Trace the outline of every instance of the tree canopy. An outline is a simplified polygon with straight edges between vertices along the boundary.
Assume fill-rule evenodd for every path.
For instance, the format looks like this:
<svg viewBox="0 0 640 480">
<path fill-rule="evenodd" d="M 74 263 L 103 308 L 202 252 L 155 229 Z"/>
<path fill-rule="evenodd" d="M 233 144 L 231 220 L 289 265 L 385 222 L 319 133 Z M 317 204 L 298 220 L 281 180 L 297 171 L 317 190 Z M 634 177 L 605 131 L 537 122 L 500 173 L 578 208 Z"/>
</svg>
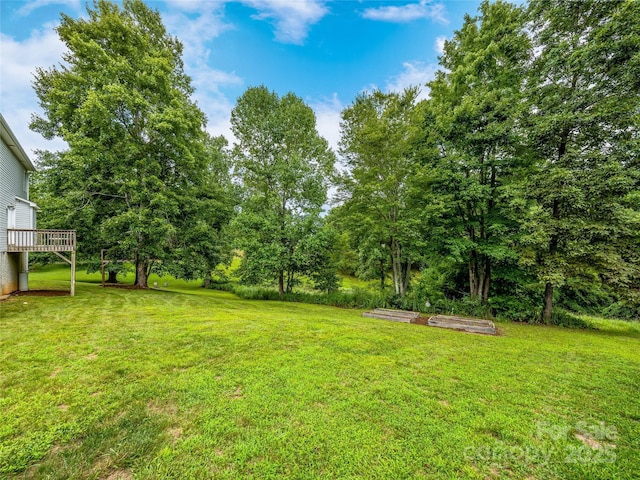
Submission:
<svg viewBox="0 0 640 480">
<path fill-rule="evenodd" d="M 315 115 L 312 109 L 291 92 L 281 97 L 263 86 L 249 88 L 239 99 L 231 115 L 232 130 L 237 140 L 233 149 L 234 173 L 241 186 L 240 210 L 235 220 L 238 246 L 243 252 L 243 276 L 248 281 L 277 280 L 280 294 L 292 289 L 296 275 L 307 271 L 307 257 L 301 247 L 308 237 L 317 233 L 320 226 L 320 214 L 327 199 L 327 191 L 333 170 L 335 157 L 325 140 L 317 133 Z"/>
<path fill-rule="evenodd" d="M 431 237 L 431 248 L 467 265 L 470 297 L 486 302 L 489 298 L 492 276 L 497 265 L 503 265 L 515 257 L 509 241 L 516 226 L 507 213 L 511 199 L 509 186 L 516 176 L 526 173 L 528 159 L 521 148 L 523 132 L 518 126 L 521 116 L 525 66 L 530 50 L 530 42 L 524 30 L 522 10 L 506 2 L 486 3 L 481 4 L 479 17 L 466 16 L 463 26 L 446 45 L 440 62 L 443 68 L 429 85 L 431 89 L 430 112 L 439 148 L 439 155 L 426 160 L 427 193 L 445 203 L 441 213 L 428 224 L 443 233 L 438 237 Z"/>
<path fill-rule="evenodd" d="M 525 185 L 526 197 L 532 200 L 523 225 L 522 263 L 531 269 L 545 286 L 543 318 L 549 322 L 552 312 L 554 289 L 578 278 L 629 286 L 638 265 L 628 253 L 640 245 L 640 231 L 637 226 L 639 172 L 637 163 L 640 98 L 640 29 L 637 22 L 629 20 L 640 16 L 640 3 L 627 1 L 595 1 L 567 2 L 547 0 L 534 0 L 529 5 L 528 16 L 534 44 L 540 54 L 531 59 L 526 93 L 527 109 L 525 126 L 531 154 L 535 156 L 537 167 Z"/>
<path fill-rule="evenodd" d="M 300 282 L 327 292 L 339 286 L 336 270 L 379 282 L 386 305 L 417 309 L 437 301 L 439 310 L 459 308 L 518 319 L 554 321 L 554 306 L 640 315 L 640 11 L 640 2 L 629 0 L 532 0 L 525 5 L 484 1 L 445 44 L 434 79 L 427 84 L 427 98 L 419 100 L 419 85 L 400 92 L 363 91 L 341 112 L 340 163 L 318 131 L 314 111 L 295 93 L 278 94 L 265 86 L 247 88 L 231 112 L 232 148 L 223 137 L 211 138 L 204 129 L 206 118 L 191 98 L 193 90 L 182 64 L 181 42 L 167 34 L 158 13 L 137 0 L 125 0 L 121 7 L 103 0 L 88 9 L 88 18 L 75 20 L 63 15 L 58 32 L 68 49 L 60 65 L 37 71 L 34 86 L 45 114 L 32 120 L 32 128 L 48 137 L 60 137 L 70 145 L 68 151 L 40 153 L 43 170 L 36 185 L 47 226 L 78 229 L 82 252 L 94 258 L 103 247 L 119 257 L 135 258 L 138 285 L 145 285 L 151 267 L 186 278 L 209 278 L 219 262 L 236 254 L 242 258 L 240 272 L 244 282 L 278 287 L 281 296 Z"/>
<path fill-rule="evenodd" d="M 157 261 L 166 263 L 176 259 L 174 254 L 192 228 L 205 228 L 208 232 L 217 231 L 221 219 L 211 219 L 211 207 L 200 194 L 206 190 L 211 195 L 213 159 L 218 153 L 207 147 L 208 137 L 204 130 L 205 116 L 190 97 L 193 92 L 190 79 L 184 72 L 181 43 L 166 32 L 158 12 L 150 9 L 141 0 L 125 0 L 121 6 L 101 0 L 86 10 L 89 17 L 75 20 L 64 14 L 56 32 L 67 47 L 62 64 L 47 69 L 39 68 L 35 76 L 34 87 L 45 115 L 34 118 L 30 127 L 48 138 L 59 137 L 67 142 L 70 149 L 54 159 L 52 166 L 66 172 L 65 197 L 69 200 L 57 208 L 83 212 L 78 217 L 94 233 L 81 239 L 80 249 L 94 254 L 101 248 L 109 249 L 121 258 L 134 258 L 136 265 L 136 285 L 146 286 L 151 266 Z M 188 213 L 189 222 L 183 221 Z"/>
<path fill-rule="evenodd" d="M 340 152 L 346 161 L 346 171 L 340 176 L 339 189 L 344 204 L 342 212 L 347 218 L 354 237 L 358 239 L 362 256 L 382 260 L 382 273 L 387 257 L 390 261 L 393 286 L 396 295 L 404 295 L 408 287 L 412 265 L 415 261 L 416 211 L 410 207 L 408 200 L 411 179 L 417 166 L 413 145 L 419 126 L 419 116 L 416 107 L 417 89 L 411 88 L 400 94 L 376 91 L 359 95 L 342 113 Z"/>
</svg>

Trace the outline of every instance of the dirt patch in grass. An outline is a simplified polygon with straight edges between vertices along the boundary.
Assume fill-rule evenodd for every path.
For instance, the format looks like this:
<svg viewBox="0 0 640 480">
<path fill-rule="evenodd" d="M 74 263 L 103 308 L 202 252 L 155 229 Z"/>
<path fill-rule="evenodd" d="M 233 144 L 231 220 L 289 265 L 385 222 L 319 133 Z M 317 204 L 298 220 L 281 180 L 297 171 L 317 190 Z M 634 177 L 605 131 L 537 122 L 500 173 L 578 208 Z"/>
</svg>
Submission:
<svg viewBox="0 0 640 480">
<path fill-rule="evenodd" d="M 178 407 L 173 402 L 167 403 L 160 403 L 154 400 L 147 403 L 147 410 L 152 413 L 159 415 L 173 417 L 178 413 Z"/>
<path fill-rule="evenodd" d="M 133 474 L 128 470 L 115 470 L 117 471 L 110 472 L 107 476 L 103 477 L 101 477 L 105 480 L 133 480 L 134 478 Z"/>
<path fill-rule="evenodd" d="M 181 427 L 177 427 L 173 428 L 170 428 L 168 431 L 169 435 L 171 438 L 174 444 L 179 440 L 183 433 L 183 428 Z"/>
<path fill-rule="evenodd" d="M 23 292 L 18 292 L 12 295 L 17 297 L 32 296 L 54 297 L 57 296 L 69 296 L 69 291 L 57 290 L 31 290 Z"/>
<path fill-rule="evenodd" d="M 615 446 L 605 442 L 601 442 L 597 440 L 592 436 L 588 434 L 577 433 L 574 433 L 574 437 L 579 440 L 584 444 L 589 447 L 593 449 L 600 449 L 606 446 L 608 447 L 613 446 L 615 449 Z"/>
<path fill-rule="evenodd" d="M 239 399 L 243 398 L 243 393 L 242 388 L 238 386 L 229 396 L 229 398 L 234 399 Z"/>
<path fill-rule="evenodd" d="M 103 471 L 108 470 L 112 463 L 112 458 L 108 455 L 103 455 L 97 459 L 92 468 L 91 473 L 95 475 L 95 474 L 99 474 Z M 109 473 L 100 476 L 99 478 L 105 479 L 112 478 Z M 117 471 L 111 472 L 116 473 Z"/>
</svg>

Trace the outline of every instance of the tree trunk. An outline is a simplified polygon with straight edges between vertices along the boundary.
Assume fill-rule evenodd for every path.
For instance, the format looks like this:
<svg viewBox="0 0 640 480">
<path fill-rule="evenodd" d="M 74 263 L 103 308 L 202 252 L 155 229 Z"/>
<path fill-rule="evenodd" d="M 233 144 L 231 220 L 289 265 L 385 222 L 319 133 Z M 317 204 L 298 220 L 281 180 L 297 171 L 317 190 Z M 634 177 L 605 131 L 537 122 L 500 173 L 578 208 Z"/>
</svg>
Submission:
<svg viewBox="0 0 640 480">
<path fill-rule="evenodd" d="M 470 296 L 472 300 L 476 299 L 478 295 L 478 283 L 479 285 L 478 273 L 477 254 L 475 251 L 471 251 L 470 255 L 469 266 L 469 286 Z"/>
<path fill-rule="evenodd" d="M 408 259 L 405 264 L 405 269 L 403 273 L 403 296 L 408 290 L 410 281 L 411 267 L 411 263 Z"/>
<path fill-rule="evenodd" d="M 488 300 L 490 288 L 491 272 L 490 262 L 489 259 L 485 257 L 485 272 L 484 283 L 482 293 L 482 300 L 485 304 Z"/>
<path fill-rule="evenodd" d="M 294 273 L 291 269 L 287 273 L 286 289 L 286 293 L 292 293 L 293 289 Z"/>
<path fill-rule="evenodd" d="M 544 305 L 542 317 L 543 323 L 550 323 L 553 309 L 553 285 L 548 281 L 545 286 L 544 299 Z M 559 240 L 558 235 L 554 232 L 550 239 L 549 250 L 549 256 L 552 260 L 558 248 Z M 552 213 L 554 219 L 559 219 L 559 200 L 554 198 Z"/>
<path fill-rule="evenodd" d="M 553 285 L 549 282 L 545 285 L 544 300 L 544 308 L 543 312 L 542 319 L 544 323 L 550 323 L 552 314 L 553 306 Z"/>
<path fill-rule="evenodd" d="M 469 268 L 469 280 L 470 288 L 469 288 L 471 299 L 474 300 L 480 298 L 480 301 L 484 303 L 488 301 L 490 289 L 491 272 L 490 259 L 483 255 L 479 255 L 476 251 L 472 251 L 470 255 Z"/>
<path fill-rule="evenodd" d="M 136 265 L 136 273 L 135 286 L 139 287 L 148 288 L 148 260 L 143 260 L 138 258 Z"/>
<path fill-rule="evenodd" d="M 284 272 L 282 269 L 279 274 L 278 285 L 279 296 L 282 297 L 284 294 Z"/>
<path fill-rule="evenodd" d="M 112 284 L 117 283 L 117 272 L 115 271 L 110 271 L 109 270 L 108 275 L 107 283 L 111 283 Z"/>
<path fill-rule="evenodd" d="M 398 295 L 403 296 L 404 294 L 402 286 L 403 281 L 403 277 L 402 272 L 401 247 L 399 243 L 396 239 L 392 239 L 390 243 L 391 256 L 392 266 L 392 271 L 394 290 L 395 294 Z"/>
</svg>

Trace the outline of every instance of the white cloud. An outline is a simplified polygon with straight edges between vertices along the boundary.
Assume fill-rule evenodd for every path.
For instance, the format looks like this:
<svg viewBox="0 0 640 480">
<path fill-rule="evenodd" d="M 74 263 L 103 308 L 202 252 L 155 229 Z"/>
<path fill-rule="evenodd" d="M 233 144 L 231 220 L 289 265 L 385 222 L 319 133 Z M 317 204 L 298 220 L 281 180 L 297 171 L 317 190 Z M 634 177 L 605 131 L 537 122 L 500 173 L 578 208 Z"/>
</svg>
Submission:
<svg viewBox="0 0 640 480">
<path fill-rule="evenodd" d="M 28 16 L 34 11 L 42 7 L 53 5 L 62 5 L 80 10 L 83 2 L 79 0 L 34 0 L 30 2 L 25 4 L 20 8 L 16 11 L 16 15 L 21 16 Z"/>
<path fill-rule="evenodd" d="M 420 0 L 419 3 L 411 3 L 401 6 L 396 6 L 392 5 L 375 8 L 366 8 L 363 12 L 361 17 L 374 20 L 399 23 L 408 22 L 420 19 L 429 19 L 444 23 L 448 23 L 445 13 L 445 8 L 443 4 L 437 3 L 433 3 L 427 0 Z"/>
<path fill-rule="evenodd" d="M 206 7 L 205 3 L 201 10 L 196 12 L 189 10 L 191 15 L 187 15 L 181 10 L 172 9 L 167 13 L 163 15 L 163 21 L 168 31 L 173 35 L 178 37 L 185 47 L 184 56 L 189 56 L 193 60 L 207 62 L 210 51 L 207 45 L 210 41 L 216 38 L 226 31 L 234 28 L 233 25 L 229 24 L 224 21 L 222 12 L 217 11 Z M 186 6 L 181 3 L 177 3 L 182 7 Z M 190 2 L 185 5 L 192 5 Z"/>
<path fill-rule="evenodd" d="M 201 12 L 207 9 L 213 9 L 224 4 L 220 4 L 214 3 L 209 0 L 165 0 L 165 2 L 169 8 L 188 12 Z"/>
<path fill-rule="evenodd" d="M 335 165 L 338 170 L 343 170 L 344 166 L 338 154 L 338 145 L 340 138 L 340 130 L 341 112 L 345 107 L 339 98 L 337 93 L 334 92 L 330 98 L 323 98 L 319 100 L 312 100 L 307 102 L 314 111 L 316 116 L 316 129 L 321 136 L 326 139 L 329 145 L 338 157 L 338 163 Z M 327 195 L 327 202 L 323 207 L 325 214 L 329 211 L 331 205 L 337 202 L 337 190 L 335 186 L 330 186 Z"/>
<path fill-rule="evenodd" d="M 65 148 L 66 144 L 60 140 L 48 141 L 39 134 L 31 131 L 28 127 L 31 115 L 36 112 L 41 113 L 36 95 L 32 87 L 33 76 L 37 67 L 50 68 L 55 61 L 60 61 L 62 54 L 65 50 L 65 46 L 59 39 L 52 25 L 45 25 L 42 30 L 34 30 L 24 41 L 19 41 L 8 35 L 0 33 L 0 39 L 2 62 L 0 62 L 0 83 L 2 87 L 0 95 L 1 110 L 14 133 L 28 155 L 34 160 L 33 151 L 37 149 L 57 150 Z"/>
<path fill-rule="evenodd" d="M 28 128 L 32 113 L 41 113 L 36 95 L 32 88 L 33 74 L 37 67 L 49 68 L 60 61 L 65 48 L 53 28 L 53 24 L 48 24 L 40 30 L 34 30 L 26 39 L 19 41 L 8 35 L 0 33 L 0 38 L 2 61 L 0 65 L 0 82 L 2 86 L 0 97 L 0 107 L 4 116 L 27 153 L 33 158 L 35 149 L 57 150 L 66 148 L 66 144 L 61 140 L 48 141 Z M 199 16 L 187 18 L 182 12 L 172 11 L 163 18 L 170 33 L 179 37 L 184 45 L 183 59 L 185 63 L 185 70 L 192 78 L 196 93 L 194 97 L 200 107 L 208 115 L 208 131 L 215 135 L 224 135 L 231 139 L 229 120 L 233 103 L 219 90 L 224 86 L 242 84 L 242 79 L 232 72 L 225 72 L 211 68 L 207 64 L 210 53 L 209 42 L 231 27 L 223 22 L 217 13 L 206 8 Z"/>
<path fill-rule="evenodd" d="M 401 92 L 405 89 L 412 86 L 416 86 L 420 88 L 420 92 L 418 96 L 418 100 L 429 98 L 429 94 L 428 89 L 425 84 L 434 79 L 438 66 L 434 64 L 425 64 L 422 62 L 405 62 L 403 65 L 404 70 L 399 74 L 393 77 L 387 82 L 386 89 L 389 92 Z"/>
<path fill-rule="evenodd" d="M 434 48 L 434 50 L 439 54 L 437 55 L 441 55 L 444 53 L 444 49 L 445 43 L 448 39 L 444 36 L 438 36 L 435 41 Z"/>
<path fill-rule="evenodd" d="M 180 1 L 168 1 L 168 5 L 175 8 L 168 13 L 163 15 L 163 20 L 169 32 L 180 39 L 184 46 L 183 55 L 186 73 L 191 76 L 193 85 L 196 91 L 194 97 L 200 108 L 208 116 L 208 131 L 214 135 L 223 135 L 228 139 L 232 139 L 230 127 L 230 115 L 233 104 L 221 91 L 222 86 L 239 85 L 243 83 L 242 79 L 233 72 L 226 72 L 210 67 L 208 63 L 211 51 L 211 42 L 220 35 L 234 27 L 224 21 L 222 11 L 212 8 L 211 2 L 201 1 L 184 2 Z M 188 16 L 183 12 L 189 12 Z"/>
<path fill-rule="evenodd" d="M 261 12 L 251 17 L 257 20 L 267 20 L 273 22 L 275 29 L 275 36 L 276 40 L 282 43 L 288 43 L 302 45 L 307 36 L 310 26 L 316 23 L 329 12 L 323 1 L 317 0 L 242 0 L 242 3 Z"/>
<path fill-rule="evenodd" d="M 344 107 L 336 92 L 331 97 L 322 99 L 318 101 L 311 101 L 309 104 L 316 114 L 317 128 L 320 135 L 328 141 L 330 147 L 337 153 L 338 149 L 338 143 L 340 139 L 340 129 L 341 113 Z"/>
</svg>

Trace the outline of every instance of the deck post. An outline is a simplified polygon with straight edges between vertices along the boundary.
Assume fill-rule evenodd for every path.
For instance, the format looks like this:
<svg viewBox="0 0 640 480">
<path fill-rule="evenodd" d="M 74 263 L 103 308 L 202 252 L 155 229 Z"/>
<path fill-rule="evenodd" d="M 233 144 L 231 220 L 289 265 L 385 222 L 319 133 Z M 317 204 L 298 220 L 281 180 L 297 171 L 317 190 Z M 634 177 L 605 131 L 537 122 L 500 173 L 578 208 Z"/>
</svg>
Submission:
<svg viewBox="0 0 640 480">
<path fill-rule="evenodd" d="M 75 281 L 76 271 L 75 273 L 76 267 L 76 252 L 74 249 L 71 253 L 71 279 L 70 284 L 71 282 L 70 295 L 72 298 L 75 294 Z"/>
</svg>

